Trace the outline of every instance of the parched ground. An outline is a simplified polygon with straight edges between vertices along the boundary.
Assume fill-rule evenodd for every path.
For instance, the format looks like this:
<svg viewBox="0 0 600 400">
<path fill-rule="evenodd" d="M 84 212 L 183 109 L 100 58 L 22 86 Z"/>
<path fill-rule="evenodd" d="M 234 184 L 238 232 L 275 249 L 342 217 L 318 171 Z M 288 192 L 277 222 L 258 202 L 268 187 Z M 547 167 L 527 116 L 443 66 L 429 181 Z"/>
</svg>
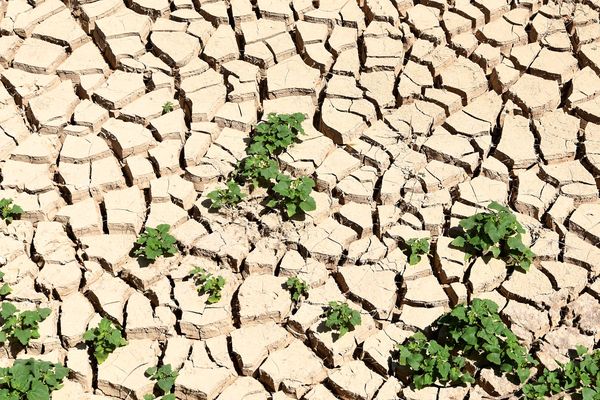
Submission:
<svg viewBox="0 0 600 400">
<path fill-rule="evenodd" d="M 154 383 L 142 375 L 147 367 L 162 363 L 181 369 L 175 390 L 179 399 L 257 400 L 268 399 L 481 399 L 510 395 L 516 388 L 485 370 L 472 388 L 412 390 L 393 377 L 390 352 L 413 332 L 425 328 L 454 305 L 478 297 L 496 301 L 506 322 L 544 365 L 552 367 L 577 345 L 597 347 L 600 335 L 600 71 L 599 0 L 542 4 L 539 0 L 421 0 L 314 0 L 0 0 L 0 140 L 1 198 L 11 198 L 24 209 L 22 219 L 0 229 L 0 269 L 14 291 L 7 297 L 22 310 L 40 304 L 53 310 L 28 350 L 0 348 L 0 364 L 8 365 L 14 357 L 33 357 L 65 363 L 73 372 L 54 399 L 137 399 L 150 392 Z M 235 211 L 209 212 L 206 194 L 224 181 L 244 153 L 251 128 L 270 112 L 304 112 L 306 135 L 279 158 L 282 166 L 294 176 L 309 175 L 315 180 L 317 209 L 301 220 L 287 221 L 260 204 L 262 193 L 256 193 Z M 538 257 L 529 273 L 512 272 L 501 260 L 465 262 L 461 252 L 448 246 L 459 220 L 493 201 L 510 205 L 529 232 L 526 239 Z M 135 240 L 143 228 L 169 223 L 181 253 L 146 267 L 130 254 Z M 92 363 L 81 338 L 85 330 L 96 325 L 102 315 L 121 325 L 129 342 L 99 367 Z M 347 300 L 362 313 L 362 325 L 336 342 L 322 327 L 324 306 L 331 300 Z M 222 301 L 210 306 L 197 294 L 186 274 L 196 265 L 227 278 Z M 432 238 L 432 256 L 410 267 L 399 245 L 415 236 Z M 282 284 L 296 274 L 311 284 L 309 298 L 295 308 Z M 162 116 L 162 105 L 172 101 L 175 110 Z"/>
</svg>

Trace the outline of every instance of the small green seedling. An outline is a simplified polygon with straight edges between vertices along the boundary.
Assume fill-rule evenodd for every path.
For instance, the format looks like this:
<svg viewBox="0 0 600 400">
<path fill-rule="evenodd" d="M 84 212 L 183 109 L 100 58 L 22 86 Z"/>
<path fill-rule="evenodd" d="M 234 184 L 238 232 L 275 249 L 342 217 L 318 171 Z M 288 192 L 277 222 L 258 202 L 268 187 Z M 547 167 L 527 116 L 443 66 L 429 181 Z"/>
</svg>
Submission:
<svg viewBox="0 0 600 400">
<path fill-rule="evenodd" d="M 525 399 L 541 399 L 554 398 L 558 395 L 568 395 L 564 398 L 574 398 L 586 400 L 596 400 L 600 399 L 600 350 L 596 350 L 590 354 L 584 346 L 576 346 L 576 356 L 565 364 L 557 363 L 559 367 L 551 372 L 545 367 L 541 375 L 531 380 L 523 386 L 522 391 Z"/>
<path fill-rule="evenodd" d="M 277 161 L 265 155 L 255 154 L 257 155 L 252 155 L 245 158 L 239 164 L 237 172 L 238 179 L 244 182 L 251 182 L 252 186 L 252 190 L 260 186 L 267 187 L 269 186 L 271 181 L 277 178 L 279 174 L 279 166 Z"/>
<path fill-rule="evenodd" d="M 162 107 L 162 113 L 163 115 L 173 111 L 174 110 L 174 106 L 172 102 L 170 101 L 168 101 L 164 103 Z"/>
<path fill-rule="evenodd" d="M 267 121 L 261 122 L 256 126 L 255 133 L 252 137 L 247 153 L 251 155 L 255 155 L 276 156 L 297 140 L 298 135 L 305 133 L 301 124 L 305 118 L 302 113 L 286 114 L 278 114 L 272 113 L 268 115 Z"/>
<path fill-rule="evenodd" d="M 135 243 L 139 246 L 134 253 L 135 255 L 144 257 L 147 261 L 154 262 L 159 256 L 171 256 L 177 253 L 176 240 L 169 232 L 170 226 L 167 224 L 161 224 L 154 228 L 146 227 L 145 232 L 140 235 Z"/>
<path fill-rule="evenodd" d="M 11 293 L 12 290 L 8 283 L 2 283 L 0 287 L 0 298 L 2 298 L 6 296 Z M 1 282 L 5 274 L 4 273 L 0 271 L 0 280 Z"/>
<path fill-rule="evenodd" d="M 293 179 L 286 175 L 280 174 L 277 178 L 277 183 L 272 187 L 273 194 L 272 198 L 267 202 L 267 206 L 273 208 L 277 207 L 285 210 L 288 218 L 290 218 L 301 212 L 308 212 L 316 209 L 316 203 L 314 199 L 310 194 L 316 183 L 310 178 L 304 177 Z"/>
<path fill-rule="evenodd" d="M 16 359 L 11 367 L 4 368 L 0 368 L 0 399 L 5 400 L 49 400 L 53 391 L 60 389 L 62 386 L 62 382 L 69 372 L 69 369 L 57 363 L 53 364 L 49 362 L 30 358 L 31 359 Z"/>
<path fill-rule="evenodd" d="M 40 337 L 39 330 L 39 324 L 47 318 L 52 311 L 48 308 L 40 308 L 33 310 L 29 310 L 20 312 L 12 303 L 6 302 L 2 302 L 0 310 L 0 321 L 2 324 L 0 330 L 0 346 L 8 341 L 18 340 L 22 346 L 27 346 L 31 339 L 37 339 Z"/>
<path fill-rule="evenodd" d="M 223 189 L 218 189 L 211 192 L 206 195 L 211 201 L 210 209 L 219 209 L 222 207 L 230 207 L 234 206 L 238 204 L 242 201 L 245 196 L 241 191 L 240 187 L 235 181 L 231 180 L 227 182 L 227 187 Z"/>
<path fill-rule="evenodd" d="M 414 265 L 418 264 L 421 260 L 422 256 L 428 255 L 430 250 L 429 238 L 413 238 L 406 241 L 407 248 L 406 250 L 408 257 L 410 265 Z"/>
<path fill-rule="evenodd" d="M 490 211 L 476 214 L 459 222 L 465 233 L 453 240 L 452 245 L 463 249 L 466 254 L 464 259 L 468 260 L 472 257 L 490 254 L 495 258 L 505 257 L 508 265 L 520 267 L 523 271 L 528 271 L 535 255 L 522 241 L 522 235 L 525 231 L 521 224 L 517 221 L 516 216 L 507 208 L 494 201 L 489 206 Z"/>
<path fill-rule="evenodd" d="M 309 287 L 307 283 L 301 279 L 297 277 L 291 277 L 287 279 L 286 284 L 287 289 L 290 291 L 292 298 L 293 302 L 297 302 L 303 297 L 307 297 L 308 295 Z"/>
<path fill-rule="evenodd" d="M 171 364 L 167 364 L 160 367 L 153 367 L 149 368 L 145 371 L 145 375 L 152 380 L 156 381 L 154 389 L 154 393 L 159 392 L 162 400 L 176 400 L 175 396 L 172 392 L 174 387 L 175 381 L 178 375 L 178 371 L 172 369 Z M 152 400 L 156 399 L 155 394 L 146 394 L 143 399 L 146 400 Z"/>
<path fill-rule="evenodd" d="M 354 330 L 355 327 L 361 325 L 361 316 L 359 312 L 350 308 L 346 303 L 335 301 L 329 302 L 329 306 L 325 313 L 326 320 L 325 321 L 325 325 L 328 329 L 333 330 L 338 332 L 338 336 L 336 340 L 340 338 L 350 331 Z"/>
<path fill-rule="evenodd" d="M 418 390 L 436 383 L 442 384 L 461 385 L 475 382 L 473 376 L 466 369 L 466 362 L 465 357 L 454 355 L 450 346 L 440 344 L 435 340 L 428 340 L 423 333 L 417 332 L 403 344 L 398 345 L 398 364 L 402 367 L 408 370 L 412 385 Z"/>
<path fill-rule="evenodd" d="M 14 204 L 12 199 L 4 198 L 0 200 L 0 212 L 3 220 L 9 225 L 14 219 L 18 217 L 23 213 L 23 209 L 18 205 Z"/>
<path fill-rule="evenodd" d="M 214 276 L 202 268 L 196 266 L 190 273 L 194 281 L 198 291 L 201 295 L 208 294 L 207 303 L 212 304 L 219 302 L 221 299 L 221 292 L 226 282 L 222 276 Z"/>
<path fill-rule="evenodd" d="M 90 329 L 84 333 L 83 337 L 84 341 L 92 347 L 94 356 L 98 363 L 98 364 L 102 364 L 114 350 L 127 344 L 127 341 L 122 336 L 121 331 L 114 326 L 112 322 L 103 317 L 98 326 L 98 327 Z"/>
</svg>

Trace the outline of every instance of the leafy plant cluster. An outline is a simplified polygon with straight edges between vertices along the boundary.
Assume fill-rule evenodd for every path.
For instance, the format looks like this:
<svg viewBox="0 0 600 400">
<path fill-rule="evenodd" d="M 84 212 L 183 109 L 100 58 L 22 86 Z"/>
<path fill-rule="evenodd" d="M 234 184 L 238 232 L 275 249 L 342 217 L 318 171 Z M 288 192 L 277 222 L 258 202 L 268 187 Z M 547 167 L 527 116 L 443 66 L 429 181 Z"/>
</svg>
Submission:
<svg viewBox="0 0 600 400">
<path fill-rule="evenodd" d="M 221 189 L 217 189 L 207 194 L 207 196 L 212 202 L 210 208 L 217 209 L 222 208 L 220 207 L 235 205 L 241 202 L 246 195 L 242 192 L 240 187 L 234 180 L 229 180 L 226 185 L 226 188 Z"/>
<path fill-rule="evenodd" d="M 23 209 L 18 205 L 13 203 L 13 199 L 2 198 L 4 199 L 0 199 L 0 213 L 3 220 L 9 225 L 14 219 L 18 217 L 23 213 Z"/>
<path fill-rule="evenodd" d="M 310 195 L 315 185 L 314 181 L 307 177 L 293 178 L 280 172 L 277 156 L 298 139 L 298 135 L 304 133 L 301 123 L 304 119 L 304 115 L 300 113 L 288 114 L 278 114 L 270 113 L 266 121 L 257 125 L 246 152 L 249 155 L 240 162 L 234 174 L 234 179 L 228 181 L 226 188 L 210 192 L 207 196 L 212 202 L 210 207 L 216 209 L 226 206 L 233 206 L 239 203 L 243 198 L 239 184 L 249 183 L 251 189 L 262 187 L 268 189 L 268 196 L 267 207 L 284 210 L 289 218 L 301 213 L 309 212 L 316 208 L 316 202 Z"/>
<path fill-rule="evenodd" d="M 167 364 L 160 367 L 153 367 L 149 368 L 145 371 L 145 375 L 156 382 L 153 393 L 144 395 L 143 400 L 152 400 L 156 399 L 155 394 L 157 391 L 161 397 L 161 400 L 177 400 L 173 392 L 175 381 L 178 375 L 178 371 L 172 369 L 171 364 Z"/>
<path fill-rule="evenodd" d="M 257 125 L 255 131 L 252 141 L 246 152 L 251 155 L 267 155 L 273 157 L 279 154 L 296 141 L 299 134 L 304 132 L 301 124 L 305 118 L 302 113 L 286 114 L 278 114 L 272 113 L 267 116 L 267 121 Z"/>
<path fill-rule="evenodd" d="M 350 331 L 354 330 L 355 327 L 361 325 L 361 316 L 359 312 L 350 308 L 346 303 L 335 301 L 329 302 L 329 306 L 325 312 L 325 326 L 331 330 L 337 331 L 338 335 L 336 340 L 340 338 Z"/>
<path fill-rule="evenodd" d="M 5 400 L 50 400 L 52 392 L 61 388 L 63 379 L 68 375 L 69 369 L 59 364 L 55 364 L 45 361 L 30 359 L 17 359 L 11 367 L 5 368 L 0 368 L 0 399 Z"/>
<path fill-rule="evenodd" d="M 0 329 L 0 345 L 3 345 L 7 341 L 11 342 L 16 339 L 22 346 L 27 346 L 31 339 L 37 339 L 40 337 L 39 330 L 39 324 L 47 318 L 52 311 L 48 308 L 38 308 L 34 310 L 19 311 L 16 306 L 8 302 L 2 302 L 0 309 L 0 320 L 2 323 Z"/>
<path fill-rule="evenodd" d="M 423 333 L 417 332 L 403 345 L 398 346 L 398 362 L 400 366 L 409 368 L 412 374 L 412 384 L 418 389 L 429 386 L 437 382 L 456 384 L 461 385 L 475 382 L 473 376 L 465 369 L 466 365 L 466 359 L 459 355 L 453 354 L 453 349 L 448 345 L 442 345 L 435 340 L 428 340 Z"/>
<path fill-rule="evenodd" d="M 285 284 L 287 289 L 290 291 L 293 302 L 297 302 L 303 297 L 307 297 L 308 295 L 309 287 L 307 283 L 301 279 L 297 277 L 291 277 L 287 279 Z"/>
<path fill-rule="evenodd" d="M 199 267 L 196 267 L 190 272 L 198 291 L 201 295 L 208 294 L 207 303 L 211 304 L 219 302 L 221 299 L 221 292 L 226 282 L 222 276 L 215 276 L 211 274 L 204 269 Z"/>
<path fill-rule="evenodd" d="M 414 265 L 418 264 L 421 260 L 422 256 L 425 256 L 429 254 L 430 249 L 429 238 L 412 238 L 405 242 L 406 246 L 407 246 L 405 251 L 407 254 L 410 265 Z"/>
<path fill-rule="evenodd" d="M 311 211 L 316 209 L 316 202 L 310 195 L 315 185 L 314 179 L 306 177 L 300 177 L 295 179 L 283 174 L 279 174 L 276 179 L 276 184 L 271 188 L 272 192 L 270 199 L 267 203 L 267 207 L 284 209 L 288 217 L 292 217 L 297 214 Z"/>
<path fill-rule="evenodd" d="M 141 256 L 153 263 L 159 256 L 171 256 L 177 253 L 176 240 L 169 232 L 170 228 L 169 224 L 159 224 L 156 228 L 146 227 L 145 231 L 140 235 L 136 241 L 138 247 L 134 252 L 134 256 Z"/>
<path fill-rule="evenodd" d="M 464 259 L 468 260 L 474 256 L 484 256 L 490 254 L 495 258 L 501 257 L 506 259 L 508 265 L 517 266 L 527 272 L 532 263 L 535 255 L 522 241 L 522 235 L 525 231 L 521 224 L 517 221 L 516 216 L 507 208 L 493 201 L 488 207 L 491 211 L 479 213 L 464 219 L 459 223 L 465 232 L 453 240 L 451 244 L 462 249 L 466 254 Z"/>
<path fill-rule="evenodd" d="M 436 321 L 435 337 L 429 341 L 421 334 L 416 334 L 405 343 L 398 346 L 398 364 L 412 375 L 412 383 L 418 390 L 433 383 L 459 385 L 472 382 L 473 378 L 467 367 L 467 359 L 476 367 L 490 367 L 498 372 L 503 373 L 510 379 L 523 384 L 529 377 L 531 367 L 537 364 L 526 348 L 519 344 L 516 336 L 504 323 L 499 316 L 497 304 L 489 300 L 475 299 L 470 306 L 459 305 Z"/>
<path fill-rule="evenodd" d="M 127 341 L 122 336 L 121 331 L 114 326 L 112 322 L 105 318 L 103 318 L 99 323 L 98 327 L 87 330 L 83 336 L 83 340 L 93 348 L 93 354 L 99 365 L 102 364 L 114 350 L 127 344 Z"/>
<path fill-rule="evenodd" d="M 541 399 L 550 397 L 557 394 L 568 394 L 572 397 L 576 396 L 585 400 L 596 400 L 600 399 L 600 349 L 589 354 L 585 346 L 577 346 L 576 357 L 565 364 L 558 363 L 559 368 L 553 371 L 544 368 L 543 372 L 535 379 L 524 385 L 522 389 L 524 399 Z"/>
<path fill-rule="evenodd" d="M 9 342 L 18 341 L 22 346 L 27 346 L 31 339 L 36 339 L 40 337 L 39 330 L 39 324 L 47 318 L 52 311 L 48 308 L 37 308 L 34 310 L 28 310 L 20 312 L 14 304 L 5 301 L 0 304 L 0 345 Z M 0 298 L 4 298 L 6 295 L 10 294 L 12 290 L 8 283 L 3 283 L 0 287 Z M 4 273 L 0 271 L 0 281 L 4 278 Z"/>
</svg>

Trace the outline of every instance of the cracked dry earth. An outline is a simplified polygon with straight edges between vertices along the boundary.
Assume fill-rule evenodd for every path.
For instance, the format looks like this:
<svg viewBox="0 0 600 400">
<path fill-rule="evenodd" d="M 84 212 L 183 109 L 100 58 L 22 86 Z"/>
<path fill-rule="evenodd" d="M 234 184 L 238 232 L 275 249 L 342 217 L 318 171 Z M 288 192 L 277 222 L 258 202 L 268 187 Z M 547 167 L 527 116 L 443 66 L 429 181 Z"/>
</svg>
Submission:
<svg viewBox="0 0 600 400">
<path fill-rule="evenodd" d="M 41 337 L 15 354 L 0 347 L 0 364 L 8 365 L 14 357 L 32 357 L 64 363 L 73 371 L 53 400 L 141 399 L 155 384 L 142 374 L 147 367 L 169 363 L 180 370 L 175 393 L 179 399 L 257 400 L 262 399 L 476 399 L 509 396 L 516 388 L 490 373 L 481 373 L 472 387 L 413 390 L 394 378 L 389 353 L 416 330 L 423 330 L 454 305 L 479 297 L 499 303 L 503 319 L 544 365 L 552 366 L 578 344 L 594 348 L 600 339 L 600 46 L 599 1 L 547 3 L 537 0 L 366 0 L 363 5 L 352 0 L 12 0 L 0 2 L 0 138 L 1 198 L 11 198 L 25 210 L 20 220 L 0 229 L 1 270 L 14 291 L 7 297 L 22 310 L 40 304 L 53 310 L 40 327 Z M 305 135 L 278 159 L 295 176 L 310 175 L 316 181 L 316 208 L 302 220 L 288 221 L 260 204 L 260 192 L 234 211 L 209 212 L 206 193 L 222 184 L 243 156 L 251 129 L 270 112 L 306 114 Z M 526 239 L 538 257 L 529 273 L 512 272 L 501 260 L 465 262 L 461 252 L 448 246 L 457 223 L 493 201 L 510 205 L 528 231 Z M 146 267 L 131 255 L 134 239 L 145 228 L 167 223 L 178 242 L 179 254 Z M 85 329 L 96 326 L 102 315 L 122 326 L 128 342 L 98 368 L 81 341 Z M 362 325 L 335 342 L 332 333 L 321 330 L 323 307 L 332 300 L 347 301 L 362 313 Z M 227 279 L 222 301 L 208 306 L 186 275 L 196 265 Z M 432 256 L 411 267 L 398 244 L 415 236 L 432 238 Z M 296 308 L 281 283 L 297 274 L 311 285 L 309 297 Z M 174 111 L 161 115 L 166 101 L 174 103 Z"/>
</svg>

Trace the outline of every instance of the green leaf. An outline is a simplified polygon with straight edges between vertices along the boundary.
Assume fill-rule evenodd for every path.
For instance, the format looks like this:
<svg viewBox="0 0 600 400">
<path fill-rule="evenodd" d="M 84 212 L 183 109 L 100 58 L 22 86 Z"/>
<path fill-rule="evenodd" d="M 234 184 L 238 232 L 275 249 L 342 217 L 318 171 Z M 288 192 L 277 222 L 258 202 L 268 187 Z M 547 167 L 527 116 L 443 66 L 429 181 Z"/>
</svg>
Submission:
<svg viewBox="0 0 600 400">
<path fill-rule="evenodd" d="M 32 331 L 30 330 L 26 330 L 16 329 L 14 332 L 14 336 L 18 339 L 21 344 L 25 346 L 28 345 L 29 341 L 32 337 Z"/>
<path fill-rule="evenodd" d="M 464 247 L 465 243 L 465 239 L 463 237 L 459 236 L 452 240 L 451 245 L 457 247 L 461 248 Z"/>
<path fill-rule="evenodd" d="M 33 381 L 30 389 L 27 393 L 27 400 L 50 400 L 50 394 L 47 386 L 42 383 L 38 381 Z"/>
<path fill-rule="evenodd" d="M 499 353 L 490 353 L 486 355 L 486 359 L 490 362 L 497 365 L 501 365 L 501 357 Z"/>
<path fill-rule="evenodd" d="M 287 217 L 293 217 L 297 212 L 297 208 L 296 204 L 291 203 L 287 203 L 286 206 Z"/>
<path fill-rule="evenodd" d="M 409 366 L 414 370 L 418 370 L 420 368 L 422 361 L 423 363 L 424 358 L 425 357 L 418 353 L 416 354 L 412 354 L 408 356 L 406 360 Z"/>
<path fill-rule="evenodd" d="M 3 302 L 2 305 L 0 312 L 0 316 L 1 318 L 6 320 L 7 319 L 12 315 L 17 312 L 17 308 L 12 304 L 7 302 Z"/>
<path fill-rule="evenodd" d="M 522 383 L 526 382 L 529 377 L 530 373 L 529 368 L 518 368 L 516 371 L 520 383 Z"/>
<path fill-rule="evenodd" d="M 411 254 L 409 257 L 409 264 L 411 265 L 415 265 L 419 263 L 421 259 L 421 256 L 417 254 Z"/>
<path fill-rule="evenodd" d="M 508 212 L 509 211 L 508 209 L 497 202 L 496 201 L 492 201 L 488 206 L 488 208 L 493 210 L 500 211 L 504 211 Z"/>
<path fill-rule="evenodd" d="M 36 310 L 39 314 L 40 319 L 41 317 L 41 321 L 45 320 L 51 313 L 51 309 L 47 308 L 40 308 Z"/>
<path fill-rule="evenodd" d="M 469 327 L 462 333 L 461 337 L 466 343 L 474 347 L 477 343 L 477 335 L 476 337 L 477 332 L 477 328 L 473 327 Z"/>
<path fill-rule="evenodd" d="M 576 348 L 576 352 L 578 356 L 582 356 L 588 352 L 587 348 L 586 347 L 581 345 L 577 345 Z"/>
<path fill-rule="evenodd" d="M 300 207 L 304 212 L 308 212 L 312 211 L 316 209 L 316 203 L 314 199 L 315 198 L 310 197 L 305 200 L 301 202 L 300 203 Z"/>
<path fill-rule="evenodd" d="M 158 387 L 164 392 L 162 393 L 166 393 L 170 392 L 175 382 L 175 378 L 163 378 L 165 379 L 160 379 L 157 383 Z"/>
<path fill-rule="evenodd" d="M 448 378 L 451 368 L 451 367 L 450 363 L 446 362 L 442 362 L 438 367 L 438 371 L 440 376 L 443 380 L 446 380 Z"/>
<path fill-rule="evenodd" d="M 5 283 L 1 286 L 0 287 L 0 296 L 5 296 L 11 293 L 12 290 L 11 290 L 10 286 L 6 283 Z"/>
<path fill-rule="evenodd" d="M 582 396 L 583 400 L 595 400 L 598 393 L 598 391 L 588 387 L 586 387 L 582 389 Z"/>
<path fill-rule="evenodd" d="M 509 249 L 513 250 L 521 248 L 523 245 L 520 238 L 516 236 L 513 236 L 507 239 L 507 244 L 509 248 Z"/>
<path fill-rule="evenodd" d="M 490 249 L 494 258 L 498 258 L 499 257 L 501 253 L 501 249 L 498 247 L 494 246 L 490 248 Z"/>
</svg>

